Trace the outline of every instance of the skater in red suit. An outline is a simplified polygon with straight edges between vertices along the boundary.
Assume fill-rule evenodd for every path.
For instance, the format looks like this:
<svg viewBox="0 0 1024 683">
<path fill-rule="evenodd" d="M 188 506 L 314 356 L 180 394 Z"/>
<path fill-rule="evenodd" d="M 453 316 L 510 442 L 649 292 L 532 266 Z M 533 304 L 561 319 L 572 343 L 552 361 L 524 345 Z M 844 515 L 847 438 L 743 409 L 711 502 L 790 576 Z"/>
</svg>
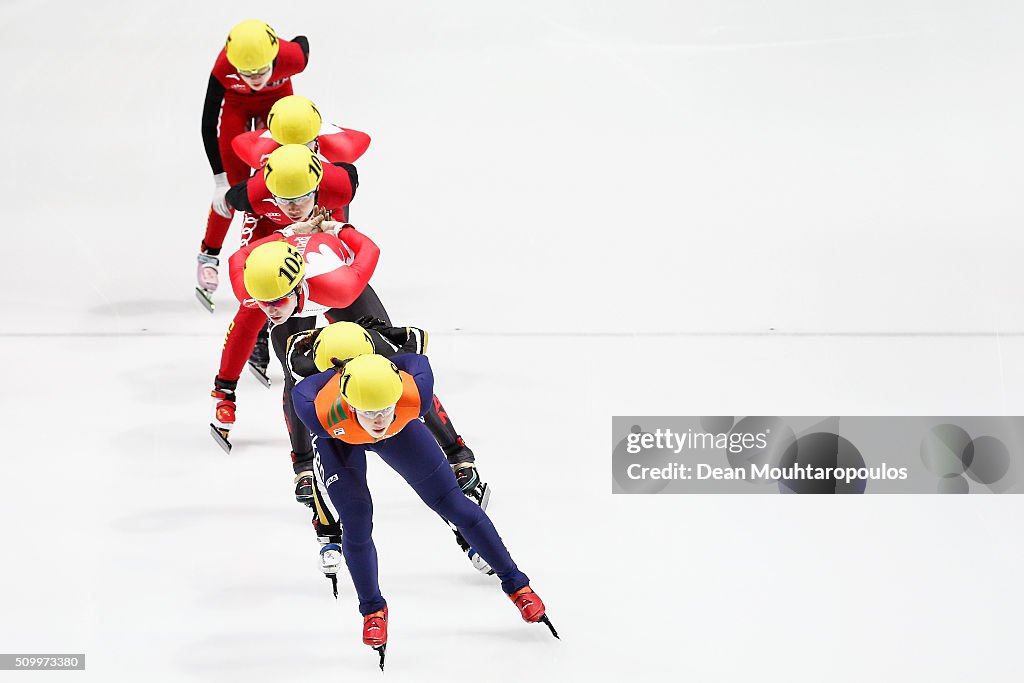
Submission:
<svg viewBox="0 0 1024 683">
<path fill-rule="evenodd" d="M 228 199 L 235 208 L 263 215 L 285 227 L 268 238 L 251 243 L 231 257 L 232 277 L 236 295 L 242 303 L 229 329 L 212 395 L 215 399 L 213 433 L 223 448 L 230 449 L 228 433 L 235 421 L 237 381 L 258 333 L 269 318 L 272 324 L 271 343 L 284 368 L 287 339 L 294 333 L 339 320 L 354 320 L 367 314 L 388 321 L 385 309 L 367 282 L 380 252 L 374 243 L 350 226 L 325 219 L 324 213 L 334 210 L 343 214 L 357 184 L 355 168 L 349 165 L 324 165 L 312 151 L 301 145 L 285 145 L 272 153 L 261 173 L 234 187 L 228 192 Z M 286 238 L 297 242 L 313 261 L 307 277 L 318 285 L 300 307 L 292 307 L 283 319 L 277 306 L 261 310 L 257 302 L 261 297 L 247 292 L 239 279 L 248 254 L 261 244 Z M 291 441 L 297 500 L 308 505 L 312 502 L 311 449 L 308 432 L 292 419 L 288 390 L 293 383 L 290 373 L 285 372 L 285 415 Z M 301 231 L 321 230 L 321 221 L 330 230 L 341 230 L 337 236 L 318 234 L 293 234 L 292 224 Z M 305 222 L 319 203 L 322 212 Z M 283 294 L 266 300 L 288 299 Z"/>
<path fill-rule="evenodd" d="M 340 127 L 323 121 L 319 110 L 310 99 L 298 95 L 291 95 L 279 99 L 270 110 L 267 129 L 250 131 L 234 138 L 231 144 L 236 155 L 254 169 L 261 169 L 269 155 L 282 144 L 302 144 L 319 154 L 324 161 L 353 163 L 364 154 L 370 143 L 370 136 L 360 131 Z"/>
<path fill-rule="evenodd" d="M 308 98 L 290 94 L 276 101 L 267 116 L 267 129 L 251 131 L 235 137 L 231 144 L 235 153 L 255 171 L 261 170 L 272 152 L 283 145 L 292 144 L 304 145 L 319 155 L 323 161 L 353 163 L 365 152 L 370 142 L 370 137 L 363 132 L 323 123 L 319 110 Z M 268 369 L 270 362 L 269 341 L 269 322 L 259 332 L 249 358 L 249 367 L 265 386 L 270 387 Z M 241 246 L 266 236 L 277 227 L 268 217 L 246 213 L 241 232 Z M 222 378 L 233 373 L 231 369 L 223 368 Z"/>
<path fill-rule="evenodd" d="M 274 225 L 288 232 L 288 226 L 309 218 L 316 207 L 327 218 L 332 214 L 344 216 L 358 184 L 356 168 L 349 164 L 325 164 L 308 147 L 293 144 L 280 147 L 271 154 L 263 171 L 232 187 L 226 195 L 230 205 L 258 219 L 258 225 Z M 267 318 L 257 308 L 240 306 L 228 328 L 213 392 L 215 398 L 226 391 L 231 394 L 232 408 L 230 417 L 216 410 L 220 428 L 228 430 L 234 422 L 235 394 L 239 377 L 248 360 L 255 367 L 250 358 Z M 264 377 L 269 358 L 269 348 L 261 369 Z M 359 314 L 377 314 L 375 308 Z M 381 306 L 379 318 L 387 318 Z M 229 448 L 222 440 L 222 447 Z"/>
<path fill-rule="evenodd" d="M 251 129 L 261 127 L 275 101 L 292 93 L 291 77 L 303 71 L 308 61 L 308 40 L 302 35 L 290 41 L 279 39 L 273 29 L 262 21 L 250 20 L 236 25 L 229 34 L 224 49 L 219 53 L 210 76 L 202 117 L 202 134 L 205 148 L 214 178 L 215 187 L 205 233 L 198 258 L 197 279 L 197 297 L 212 311 L 212 293 L 218 286 L 219 254 L 232 217 L 225 195 L 230 186 L 243 181 L 249 174 L 249 166 L 236 155 L 231 146 L 234 137 Z"/>
<path fill-rule="evenodd" d="M 285 235 L 279 232 L 249 245 L 231 256 L 229 267 L 233 290 L 242 304 L 237 319 L 240 327 L 259 328 L 268 318 L 272 324 L 271 339 L 273 348 L 285 371 L 283 402 L 285 421 L 292 448 L 291 459 L 294 472 L 295 496 L 299 502 L 312 506 L 312 448 L 309 433 L 294 415 L 290 392 L 296 380 L 287 371 L 287 341 L 294 334 L 339 320 L 354 320 L 367 314 L 386 320 L 387 314 L 379 299 L 368 283 L 379 257 L 379 249 L 374 242 L 350 225 L 323 220 L 326 232 Z M 226 450 L 231 448 L 227 438 L 235 420 L 236 400 L 233 384 L 217 377 L 212 395 L 216 401 L 213 434 Z M 320 216 L 303 225 L 321 229 Z"/>
</svg>

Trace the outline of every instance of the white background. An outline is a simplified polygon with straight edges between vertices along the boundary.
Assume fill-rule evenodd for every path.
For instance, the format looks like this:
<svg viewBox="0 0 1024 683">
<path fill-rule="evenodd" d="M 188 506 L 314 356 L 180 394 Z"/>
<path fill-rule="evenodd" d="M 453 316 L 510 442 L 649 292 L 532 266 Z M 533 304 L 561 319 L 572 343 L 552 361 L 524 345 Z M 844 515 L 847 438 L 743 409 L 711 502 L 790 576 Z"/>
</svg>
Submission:
<svg viewBox="0 0 1024 683">
<path fill-rule="evenodd" d="M 375 657 L 359 640 L 360 622 L 347 576 L 336 603 L 321 575 L 305 511 L 294 503 L 278 394 L 242 377 L 234 453 L 226 457 L 208 437 L 209 391 L 232 304 L 225 288 L 211 317 L 192 299 L 195 260 L 212 186 L 198 128 L 209 70 L 230 26 L 244 18 L 264 18 L 284 37 L 309 36 L 311 65 L 294 83 L 333 122 L 371 133 L 352 221 L 383 249 L 373 283 L 395 321 L 430 329 L 438 390 L 494 488 L 491 516 L 564 637 L 522 622 L 493 579 L 474 574 L 444 528 L 389 468 L 370 468 L 382 585 L 392 610 L 387 678 L 414 681 L 640 677 L 708 681 L 1017 680 L 1021 561 L 1018 498 L 865 497 L 857 498 L 611 496 L 609 439 L 612 414 L 1020 414 L 1024 404 L 1019 288 L 1023 11 L 1014 2 L 763 2 L 269 3 L 211 7 L 207 3 L 0 3 L 7 82 L 0 111 L 7 236 L 0 346 L 8 360 L 3 384 L 0 651 L 87 653 L 87 680 L 378 680 Z"/>
</svg>

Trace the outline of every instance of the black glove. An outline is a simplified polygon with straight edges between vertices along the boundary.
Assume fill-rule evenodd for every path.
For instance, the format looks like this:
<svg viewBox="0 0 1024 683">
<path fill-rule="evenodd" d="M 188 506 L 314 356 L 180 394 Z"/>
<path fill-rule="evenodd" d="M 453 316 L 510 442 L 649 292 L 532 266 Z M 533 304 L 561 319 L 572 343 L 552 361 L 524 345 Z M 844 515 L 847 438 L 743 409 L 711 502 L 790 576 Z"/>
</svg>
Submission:
<svg viewBox="0 0 1024 683">
<path fill-rule="evenodd" d="M 355 322 L 365 329 L 375 331 L 394 345 L 399 348 L 405 345 L 409 338 L 409 328 L 405 327 L 398 327 L 390 326 L 384 321 L 371 315 L 367 315 L 359 318 Z"/>
<path fill-rule="evenodd" d="M 290 336 L 287 342 L 286 347 L 289 355 L 292 353 L 305 353 L 309 351 L 322 330 L 322 328 L 318 328 L 297 333 Z"/>
<path fill-rule="evenodd" d="M 296 379 L 313 375 L 318 372 L 313 359 L 311 351 L 314 343 L 321 330 L 315 329 L 297 333 L 289 337 L 286 343 L 286 357 L 289 371 Z"/>
<path fill-rule="evenodd" d="M 355 323 L 368 330 L 376 330 L 380 331 L 389 327 L 385 321 L 372 315 L 364 315 L 355 320 Z"/>
</svg>

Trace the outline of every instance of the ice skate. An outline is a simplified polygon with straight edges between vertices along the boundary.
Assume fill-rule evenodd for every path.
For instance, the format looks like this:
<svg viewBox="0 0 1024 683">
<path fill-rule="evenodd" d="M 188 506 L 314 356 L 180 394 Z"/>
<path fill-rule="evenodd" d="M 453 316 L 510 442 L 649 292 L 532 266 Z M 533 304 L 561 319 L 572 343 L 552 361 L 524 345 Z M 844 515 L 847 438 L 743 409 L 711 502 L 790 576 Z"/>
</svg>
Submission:
<svg viewBox="0 0 1024 683">
<path fill-rule="evenodd" d="M 269 326 L 266 324 L 260 332 L 248 362 L 248 367 L 253 374 L 262 384 L 268 388 L 271 386 L 271 381 L 268 375 L 268 369 L 270 361 L 269 340 Z"/>
<path fill-rule="evenodd" d="M 462 551 L 466 554 L 474 568 L 478 571 L 486 575 L 493 575 L 494 571 L 486 561 L 470 546 L 456 526 L 446 519 L 442 517 L 454 534 L 457 543 Z"/>
<path fill-rule="evenodd" d="M 295 487 L 295 497 L 298 502 L 312 508 L 314 499 L 313 484 L 313 473 L 309 470 L 296 474 L 294 479 Z"/>
<path fill-rule="evenodd" d="M 555 638 L 559 638 L 558 634 L 546 614 L 545 606 L 539 595 L 537 595 L 528 585 L 508 595 L 520 611 L 522 618 L 529 623 L 543 623 L 548 627 Z"/>
<path fill-rule="evenodd" d="M 495 572 L 485 560 L 470 546 L 466 552 L 474 568 L 481 573 L 487 575 L 493 575 Z"/>
<path fill-rule="evenodd" d="M 370 646 L 380 654 L 380 661 L 379 665 L 382 671 L 384 668 L 387 639 L 387 628 L 388 610 L 386 606 L 383 610 L 364 616 L 363 633 L 363 643 Z"/>
<path fill-rule="evenodd" d="M 453 465 L 453 467 L 457 482 L 465 495 L 485 511 L 489 503 L 490 493 L 489 485 L 481 481 L 474 462 L 463 462 Z"/>
<path fill-rule="evenodd" d="M 325 576 L 331 581 L 333 594 L 336 599 L 338 596 L 338 582 L 337 575 L 343 560 L 343 556 L 340 546 L 336 543 L 330 542 L 323 545 L 320 551 L 321 569 Z"/>
<path fill-rule="evenodd" d="M 198 285 L 195 290 L 197 299 L 211 314 L 215 308 L 212 296 L 219 284 L 219 276 L 218 271 L 219 259 L 201 251 L 197 257 L 197 279 Z"/>
<path fill-rule="evenodd" d="M 229 440 L 229 434 L 235 423 L 237 406 L 236 397 L 233 386 L 225 386 L 236 384 L 215 380 L 215 387 L 210 395 L 216 400 L 214 408 L 214 420 L 210 423 L 211 435 L 221 448 L 227 453 L 231 453 L 232 445 Z"/>
</svg>

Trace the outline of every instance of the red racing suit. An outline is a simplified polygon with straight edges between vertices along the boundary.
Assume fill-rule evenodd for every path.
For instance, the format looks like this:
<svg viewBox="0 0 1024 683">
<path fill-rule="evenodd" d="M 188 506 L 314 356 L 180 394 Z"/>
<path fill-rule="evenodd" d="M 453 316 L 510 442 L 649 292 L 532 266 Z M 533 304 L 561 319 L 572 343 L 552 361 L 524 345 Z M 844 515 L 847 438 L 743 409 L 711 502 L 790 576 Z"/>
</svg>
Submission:
<svg viewBox="0 0 1024 683">
<path fill-rule="evenodd" d="M 229 261 L 229 271 L 233 289 L 242 304 L 233 324 L 250 331 L 253 339 L 268 318 L 245 290 L 243 273 L 245 260 L 255 247 L 271 241 L 284 239 L 302 253 L 305 264 L 305 275 L 298 288 L 299 298 L 297 311 L 281 324 L 272 326 L 270 336 L 272 346 L 284 370 L 283 410 L 292 450 L 292 465 L 296 474 L 310 470 L 313 451 L 309 433 L 295 415 L 291 392 L 296 380 L 287 368 L 289 339 L 294 334 L 340 320 L 353 320 L 367 314 L 387 320 L 387 313 L 368 283 L 379 259 L 379 248 L 368 238 L 347 224 L 339 232 L 338 237 L 323 233 L 286 237 L 278 233 L 249 245 L 234 254 Z M 247 356 L 238 356 L 239 370 Z M 237 348 L 251 349 L 251 344 Z"/>
<path fill-rule="evenodd" d="M 271 80 L 260 91 L 253 91 L 241 78 L 227 59 L 225 49 L 220 50 L 210 76 L 202 117 L 202 135 L 206 152 L 213 174 L 226 173 L 230 186 L 243 181 L 249 174 L 249 166 L 236 155 L 231 145 L 232 139 L 253 127 L 261 127 L 274 103 L 282 97 L 293 94 L 291 77 L 303 71 L 308 63 L 308 40 L 302 35 L 290 41 L 280 39 L 278 55 L 274 62 Z M 212 255 L 218 255 L 232 219 L 218 215 L 211 207 L 201 249 Z"/>
<path fill-rule="evenodd" d="M 256 308 L 257 315 L 241 306 L 229 326 L 226 334 L 217 379 L 229 382 L 237 381 L 252 351 L 261 328 L 266 321 L 265 315 Z M 254 224 L 258 233 L 253 237 L 261 237 L 260 232 L 265 232 L 269 221 L 282 226 L 291 225 L 292 221 L 279 209 L 267 187 L 260 172 L 231 188 L 227 196 L 228 202 L 234 209 L 247 211 L 246 230 L 250 223 L 250 214 L 258 219 Z M 341 214 L 339 218 L 347 217 L 347 207 L 358 185 L 358 179 L 355 167 L 349 164 L 327 164 L 323 166 L 324 174 L 317 192 L 316 201 L 318 206 Z M 266 240 L 262 239 L 244 245 L 241 250 L 231 257 L 232 262 L 238 254 L 248 254 L 255 245 Z M 281 240 L 281 235 L 270 236 Z M 243 299 L 236 288 L 236 295 Z"/>
<path fill-rule="evenodd" d="M 284 240 L 302 253 L 306 269 L 299 293 L 299 305 L 294 316 L 301 317 L 315 316 L 333 308 L 345 308 L 352 304 L 367 285 L 378 262 L 380 251 L 378 245 L 347 223 L 336 237 L 328 233 L 286 236 L 275 234 L 251 243 L 233 254 L 229 261 L 229 270 L 232 287 L 244 310 L 256 310 L 263 321 L 267 318 L 245 289 L 243 274 L 245 260 L 256 247 L 272 241 Z"/>
<path fill-rule="evenodd" d="M 333 124 L 324 123 L 319 133 L 315 149 L 327 163 L 341 162 L 352 164 L 366 151 L 370 143 L 370 136 L 365 133 L 351 129 L 343 129 Z M 249 131 L 235 137 L 230 144 L 236 155 L 254 170 L 261 169 L 272 152 L 280 146 L 273 138 L 268 129 Z M 276 229 L 270 218 L 265 215 L 256 215 L 246 212 L 242 228 L 241 246 L 245 246 L 251 241 L 267 236 Z M 271 210 L 277 217 L 281 212 Z M 347 210 L 344 219 L 348 219 Z"/>
<path fill-rule="evenodd" d="M 354 163 L 366 150 L 370 143 L 370 136 L 365 133 L 351 129 L 344 129 L 332 124 L 324 123 L 319 133 L 314 150 L 329 162 L 339 162 Z M 254 169 L 261 168 L 271 153 L 280 146 L 273 138 L 267 129 L 247 132 L 235 137 L 231 144 L 236 155 Z"/>
<path fill-rule="evenodd" d="M 315 196 L 316 206 L 336 213 L 334 220 L 347 220 L 347 206 L 352 200 L 358 185 L 358 176 L 355 166 L 342 162 L 323 165 L 323 176 Z M 293 222 L 280 210 L 266 184 L 262 173 L 257 173 L 230 188 L 227 194 L 227 202 L 233 208 L 266 217 L 280 225 L 288 225 Z"/>
<path fill-rule="evenodd" d="M 241 268 L 245 258 L 255 246 L 273 240 L 285 238 L 282 234 L 277 233 L 250 243 L 230 257 L 230 275 L 236 296 L 242 302 L 226 332 L 217 379 L 236 383 L 245 366 L 261 329 L 268 318 L 248 296 L 241 281 Z M 349 247 L 350 257 L 355 260 L 363 248 L 367 250 L 360 260 L 355 271 L 344 270 L 329 281 L 332 287 L 343 283 L 349 288 L 326 295 L 321 292 L 323 288 L 318 279 L 312 300 L 300 301 L 301 310 L 295 315 L 316 315 L 330 308 L 344 308 L 351 304 L 366 285 L 379 257 L 379 249 L 374 243 L 350 226 L 343 229 L 344 237 L 340 243 Z M 319 233 L 315 236 L 314 253 L 322 250 L 321 243 L 324 238 L 330 238 L 328 234 Z M 307 269 L 307 279 L 316 276 L 319 265 Z M 360 272 L 366 273 L 366 279 L 344 282 Z M 323 257 L 338 266 L 342 265 L 327 253 Z M 298 235 L 286 239 L 290 241 L 304 239 L 311 236 Z M 352 292 L 359 282 L 358 291 Z M 320 304 L 328 304 L 326 309 Z M 326 296 L 327 301 L 321 301 Z"/>
</svg>

